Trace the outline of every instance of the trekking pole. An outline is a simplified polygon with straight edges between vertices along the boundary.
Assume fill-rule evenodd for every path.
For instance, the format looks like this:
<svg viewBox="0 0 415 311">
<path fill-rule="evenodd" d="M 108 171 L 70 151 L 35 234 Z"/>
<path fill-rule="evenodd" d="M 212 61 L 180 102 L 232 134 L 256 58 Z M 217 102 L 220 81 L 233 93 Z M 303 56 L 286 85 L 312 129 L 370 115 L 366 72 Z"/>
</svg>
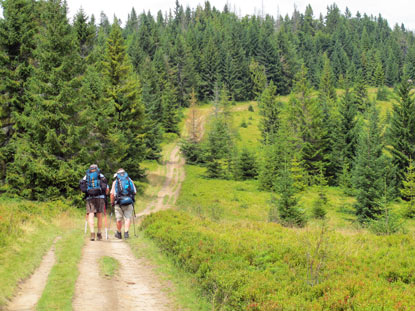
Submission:
<svg viewBox="0 0 415 311">
<path fill-rule="evenodd" d="M 88 214 L 86 214 L 85 220 L 85 224 L 84 235 L 86 235 L 87 231 L 87 224 L 88 220 L 87 217 L 88 219 Z"/>
<path fill-rule="evenodd" d="M 135 211 L 135 205 L 133 201 L 133 222 L 134 232 L 134 236 L 137 237 L 136 233 L 135 222 L 135 216 L 136 218 Z"/>
<path fill-rule="evenodd" d="M 105 221 L 104 219 L 105 225 L 105 236 L 107 241 L 108 239 L 108 230 L 107 223 L 108 225 L 107 218 L 107 214 L 106 210 L 107 204 L 107 198 L 105 198 L 104 211 Z"/>
<path fill-rule="evenodd" d="M 111 227 L 111 225 L 112 211 L 111 211 L 109 219 L 109 231 Z"/>
</svg>

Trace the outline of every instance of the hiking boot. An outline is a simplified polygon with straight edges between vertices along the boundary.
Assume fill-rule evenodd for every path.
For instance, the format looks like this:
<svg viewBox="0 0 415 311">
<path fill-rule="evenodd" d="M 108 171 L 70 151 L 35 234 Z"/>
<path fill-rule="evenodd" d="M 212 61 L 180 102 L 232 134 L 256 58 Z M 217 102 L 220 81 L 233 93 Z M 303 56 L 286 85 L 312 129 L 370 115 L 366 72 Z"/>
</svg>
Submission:
<svg viewBox="0 0 415 311">
<path fill-rule="evenodd" d="M 117 231 L 116 230 L 115 237 L 115 238 L 119 239 L 123 239 L 122 238 L 121 232 Z"/>
<path fill-rule="evenodd" d="M 95 233 L 91 233 L 90 241 L 91 239 L 91 241 L 95 241 Z"/>
<path fill-rule="evenodd" d="M 98 232 L 97 235 L 97 239 L 98 241 L 102 240 L 102 236 L 101 232 Z"/>
<path fill-rule="evenodd" d="M 128 239 L 129 237 L 129 233 L 127 230 L 124 234 L 124 239 Z"/>
</svg>

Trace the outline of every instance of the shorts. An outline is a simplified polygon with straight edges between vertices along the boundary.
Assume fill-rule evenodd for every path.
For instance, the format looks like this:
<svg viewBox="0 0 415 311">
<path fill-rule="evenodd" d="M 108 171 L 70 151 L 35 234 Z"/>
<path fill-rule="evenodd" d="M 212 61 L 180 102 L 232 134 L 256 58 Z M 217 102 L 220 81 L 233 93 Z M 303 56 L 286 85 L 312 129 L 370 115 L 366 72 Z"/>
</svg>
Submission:
<svg viewBox="0 0 415 311">
<path fill-rule="evenodd" d="M 115 208 L 115 214 L 117 221 L 121 221 L 123 217 L 126 219 L 130 219 L 132 218 L 133 210 L 133 206 L 132 204 L 121 206 L 118 204 L 116 204 L 114 208 Z"/>
<path fill-rule="evenodd" d="M 102 198 L 91 198 L 93 199 L 88 199 L 86 205 L 86 212 L 87 214 L 92 213 L 102 213 L 104 210 L 105 204 L 105 200 Z"/>
</svg>

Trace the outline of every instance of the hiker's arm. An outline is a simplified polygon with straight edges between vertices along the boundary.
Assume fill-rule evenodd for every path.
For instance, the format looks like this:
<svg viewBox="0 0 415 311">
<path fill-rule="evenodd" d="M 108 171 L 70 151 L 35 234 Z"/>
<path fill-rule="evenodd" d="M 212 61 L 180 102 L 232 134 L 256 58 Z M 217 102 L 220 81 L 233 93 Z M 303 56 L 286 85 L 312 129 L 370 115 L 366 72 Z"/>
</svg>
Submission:
<svg viewBox="0 0 415 311">
<path fill-rule="evenodd" d="M 111 191 L 110 193 L 110 197 L 111 205 L 114 206 L 115 204 L 115 182 L 117 181 L 114 181 L 112 185 Z"/>
</svg>

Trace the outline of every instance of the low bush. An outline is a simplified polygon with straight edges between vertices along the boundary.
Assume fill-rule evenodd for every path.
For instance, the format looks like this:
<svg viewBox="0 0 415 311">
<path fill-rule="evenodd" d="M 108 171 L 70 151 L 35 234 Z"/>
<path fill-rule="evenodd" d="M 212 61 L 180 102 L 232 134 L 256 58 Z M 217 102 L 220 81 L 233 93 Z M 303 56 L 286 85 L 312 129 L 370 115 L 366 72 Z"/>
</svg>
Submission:
<svg viewBox="0 0 415 311">
<path fill-rule="evenodd" d="M 415 277 L 415 243 L 409 235 L 378 236 L 362 231 L 358 234 L 344 235 L 331 230 L 310 227 L 303 229 L 285 228 L 279 225 L 245 221 L 232 223 L 218 223 L 192 216 L 187 213 L 169 210 L 153 214 L 144 219 L 141 230 L 172 258 L 177 266 L 195 275 L 200 287 L 218 310 L 394 310 L 409 310 L 415 308 Z"/>
</svg>

